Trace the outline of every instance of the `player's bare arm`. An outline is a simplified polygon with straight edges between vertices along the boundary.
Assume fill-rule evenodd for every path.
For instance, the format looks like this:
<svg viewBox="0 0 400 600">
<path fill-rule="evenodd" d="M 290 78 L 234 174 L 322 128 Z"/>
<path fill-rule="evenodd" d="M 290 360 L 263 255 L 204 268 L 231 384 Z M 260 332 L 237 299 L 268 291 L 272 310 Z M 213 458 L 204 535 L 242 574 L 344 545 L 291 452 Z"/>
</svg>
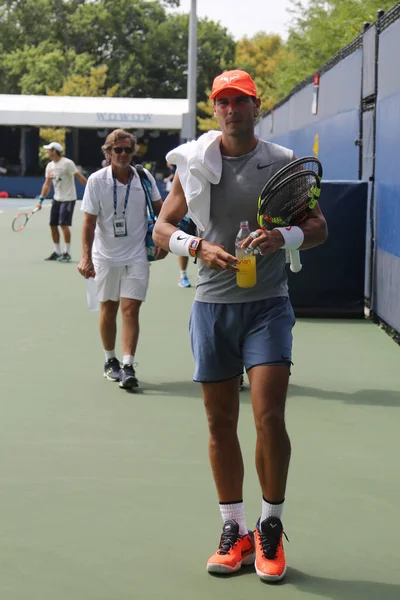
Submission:
<svg viewBox="0 0 400 600">
<path fill-rule="evenodd" d="M 298 250 L 306 250 L 324 243 L 328 236 L 328 230 L 326 221 L 319 206 L 320 205 L 316 205 L 309 215 L 306 221 L 297 226 L 303 231 L 304 237 L 304 241 Z M 246 248 L 251 244 L 253 248 L 257 248 L 261 251 L 262 255 L 270 254 L 280 249 L 284 246 L 285 242 L 283 237 L 279 230 L 275 229 L 270 231 L 261 229 L 257 229 L 253 234 L 257 234 L 257 238 L 249 237 L 243 242 L 242 247 Z"/>
<path fill-rule="evenodd" d="M 82 229 L 82 256 L 78 268 L 79 273 L 86 279 L 95 275 L 95 271 L 92 259 L 92 249 L 97 219 L 97 216 L 88 213 L 84 213 L 84 217 Z"/>
<path fill-rule="evenodd" d="M 328 237 L 328 227 L 324 216 L 318 204 L 310 211 L 309 218 L 299 225 L 304 234 L 304 240 L 299 249 L 304 250 L 317 246 L 325 242 Z"/>
<path fill-rule="evenodd" d="M 49 176 L 47 179 L 46 177 L 44 184 L 43 184 L 40 196 L 44 198 L 48 195 L 51 189 L 52 180 Z M 42 201 L 36 204 L 35 208 L 39 211 L 42 207 Z"/>
<path fill-rule="evenodd" d="M 153 201 L 152 203 L 154 211 L 157 216 L 159 215 L 163 204 L 162 200 L 156 200 L 158 201 Z"/>
<path fill-rule="evenodd" d="M 87 182 L 87 180 L 79 171 L 74 174 L 74 175 L 77 180 L 85 186 Z"/>
<path fill-rule="evenodd" d="M 165 250 L 169 251 L 169 241 L 172 234 L 178 229 L 177 224 L 186 214 L 188 209 L 183 189 L 179 179 L 178 174 L 176 174 L 172 184 L 172 188 L 162 206 L 154 229 L 153 236 L 154 243 Z"/>
<path fill-rule="evenodd" d="M 155 244 L 166 250 L 170 250 L 170 238 L 178 230 L 177 225 L 182 218 L 187 214 L 188 209 L 183 189 L 178 174 L 176 173 L 172 184 L 172 188 L 163 205 L 154 230 L 153 237 Z M 224 270 L 237 271 L 235 266 L 238 261 L 236 257 L 226 252 L 224 248 L 217 244 L 202 240 L 197 255 L 209 268 L 219 270 Z M 187 234 L 182 233 L 182 238 L 187 236 Z"/>
</svg>

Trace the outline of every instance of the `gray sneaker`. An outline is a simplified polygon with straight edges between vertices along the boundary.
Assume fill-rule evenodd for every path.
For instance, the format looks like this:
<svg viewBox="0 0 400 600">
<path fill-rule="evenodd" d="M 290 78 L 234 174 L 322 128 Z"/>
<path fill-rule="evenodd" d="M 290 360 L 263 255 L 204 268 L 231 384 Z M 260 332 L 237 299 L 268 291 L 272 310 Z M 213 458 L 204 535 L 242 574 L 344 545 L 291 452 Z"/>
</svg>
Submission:
<svg viewBox="0 0 400 600">
<path fill-rule="evenodd" d="M 133 365 L 126 364 L 121 367 L 119 374 L 119 387 L 123 389 L 130 389 L 139 387 L 139 383 L 136 377 L 135 370 Z"/>
<path fill-rule="evenodd" d="M 62 255 L 57 253 L 54 251 L 50 256 L 44 259 L 44 260 L 49 261 L 58 261 Z"/>
<path fill-rule="evenodd" d="M 120 363 L 118 359 L 114 357 L 106 361 L 105 365 L 104 366 L 104 377 L 111 381 L 115 382 L 119 381 L 120 365 Z"/>
<path fill-rule="evenodd" d="M 57 260 L 60 262 L 70 262 L 72 257 L 71 256 L 69 253 L 65 252 L 66 253 L 62 253 Z"/>
</svg>

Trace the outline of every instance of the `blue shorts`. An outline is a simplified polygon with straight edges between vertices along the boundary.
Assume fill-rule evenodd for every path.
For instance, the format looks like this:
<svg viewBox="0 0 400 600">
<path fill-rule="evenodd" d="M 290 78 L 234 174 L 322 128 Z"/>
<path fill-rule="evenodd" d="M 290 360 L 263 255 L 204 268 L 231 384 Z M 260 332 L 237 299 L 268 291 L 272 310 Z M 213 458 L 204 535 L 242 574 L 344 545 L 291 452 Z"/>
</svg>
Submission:
<svg viewBox="0 0 400 600">
<path fill-rule="evenodd" d="M 75 205 L 75 201 L 59 201 L 53 200 L 51 208 L 50 217 L 50 226 L 56 226 L 61 225 L 72 226 L 72 218 L 74 210 Z"/>
<path fill-rule="evenodd" d="M 218 382 L 228 380 L 242 374 L 244 367 L 247 371 L 258 365 L 290 365 L 292 356 L 292 329 L 295 323 L 295 317 L 289 298 L 279 297 L 265 300 L 245 303 L 229 304 L 207 303 L 194 301 L 190 317 L 190 329 L 192 350 L 195 360 L 195 369 L 193 380 L 199 382 Z"/>
</svg>

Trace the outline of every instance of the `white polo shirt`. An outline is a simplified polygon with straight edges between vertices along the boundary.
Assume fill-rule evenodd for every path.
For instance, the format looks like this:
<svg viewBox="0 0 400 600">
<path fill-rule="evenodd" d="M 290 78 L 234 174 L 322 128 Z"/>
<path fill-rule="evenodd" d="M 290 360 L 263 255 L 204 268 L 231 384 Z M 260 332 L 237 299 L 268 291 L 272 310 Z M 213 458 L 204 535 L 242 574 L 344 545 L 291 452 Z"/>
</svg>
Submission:
<svg viewBox="0 0 400 600">
<path fill-rule="evenodd" d="M 132 166 L 133 174 L 125 213 L 127 234 L 125 237 L 115 237 L 113 224 L 114 216 L 114 182 L 111 165 L 93 173 L 88 179 L 81 206 L 82 211 L 97 216 L 97 220 L 92 253 L 93 264 L 121 267 L 147 261 L 145 241 L 148 226 L 145 194 L 137 171 Z M 116 180 L 117 206 L 116 214 L 117 218 L 122 218 L 127 186 Z M 146 169 L 145 171 L 151 183 L 151 197 L 154 202 L 162 199 L 153 176 Z"/>
<path fill-rule="evenodd" d="M 74 175 L 79 172 L 78 169 L 73 161 L 65 157 L 61 157 L 60 161 L 50 161 L 46 167 L 45 174 L 45 178 L 51 178 L 54 189 L 54 200 L 59 201 L 72 201 L 77 199 L 77 195 Z"/>
</svg>

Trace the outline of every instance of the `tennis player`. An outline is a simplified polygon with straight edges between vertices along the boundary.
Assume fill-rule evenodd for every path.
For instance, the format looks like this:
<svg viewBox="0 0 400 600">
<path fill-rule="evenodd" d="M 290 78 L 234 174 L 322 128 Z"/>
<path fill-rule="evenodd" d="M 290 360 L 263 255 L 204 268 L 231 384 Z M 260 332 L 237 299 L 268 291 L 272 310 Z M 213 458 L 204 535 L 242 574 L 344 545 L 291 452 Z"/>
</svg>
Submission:
<svg viewBox="0 0 400 600">
<path fill-rule="evenodd" d="M 75 178 L 86 186 L 87 179 L 82 175 L 73 161 L 67 158 L 62 156 L 63 149 L 62 145 L 57 142 L 53 142 L 43 146 L 47 151 L 50 161 L 46 167 L 45 176 L 45 181 L 42 188 L 37 208 L 41 210 L 43 201 L 49 193 L 53 184 L 54 193 L 50 216 L 50 224 L 51 234 L 54 245 L 54 250 L 52 254 L 44 260 L 52 261 L 71 262 L 71 256 L 70 252 L 71 242 L 71 233 L 70 229 L 77 195 L 75 183 Z M 59 226 L 62 230 L 65 244 L 65 251 L 61 253 Z"/>
<path fill-rule="evenodd" d="M 204 137 L 176 149 L 180 158 L 172 189 L 162 208 L 153 236 L 156 244 L 178 255 L 198 257 L 200 266 L 195 298 L 190 317 L 190 333 L 195 362 L 194 380 L 201 383 L 209 429 L 209 456 L 223 522 L 223 529 L 218 549 L 207 561 L 208 572 L 231 573 L 255 561 L 256 572 L 265 581 L 277 581 L 284 577 L 286 570 L 282 519 L 291 447 L 285 424 L 285 404 L 292 357 L 292 330 L 295 320 L 289 297 L 285 267 L 284 236 L 279 230 L 263 231 L 257 226 L 257 199 L 265 183 L 282 167 L 295 158 L 292 150 L 258 139 L 255 135 L 255 123 L 261 104 L 254 81 L 246 71 L 235 70 L 222 73 L 213 80 L 211 98 L 222 135 L 214 134 L 213 139 L 220 145 L 207 156 L 222 154 L 219 184 L 210 183 L 210 199 L 202 198 L 201 207 L 189 193 L 194 190 L 184 158 L 186 146 L 193 165 L 193 144 L 204 146 Z M 261 514 L 253 533 L 247 529 L 243 499 L 243 460 L 237 433 L 239 409 L 239 380 L 244 366 L 249 377 L 256 432 L 256 467 L 262 493 Z M 240 222 L 245 220 L 259 235 L 257 239 L 247 238 L 246 245 L 258 246 L 262 254 L 257 257 L 257 285 L 245 290 L 236 285 L 235 239 Z M 302 250 L 324 243 L 328 235 L 325 220 L 318 205 L 304 224 L 293 229 Z M 175 227 L 189 209 L 189 214 L 198 225 L 198 237 L 184 234 Z M 210 204 L 206 219 L 204 213 L 207 200 Z M 199 160 L 207 154 L 206 150 L 199 153 Z"/>
</svg>

